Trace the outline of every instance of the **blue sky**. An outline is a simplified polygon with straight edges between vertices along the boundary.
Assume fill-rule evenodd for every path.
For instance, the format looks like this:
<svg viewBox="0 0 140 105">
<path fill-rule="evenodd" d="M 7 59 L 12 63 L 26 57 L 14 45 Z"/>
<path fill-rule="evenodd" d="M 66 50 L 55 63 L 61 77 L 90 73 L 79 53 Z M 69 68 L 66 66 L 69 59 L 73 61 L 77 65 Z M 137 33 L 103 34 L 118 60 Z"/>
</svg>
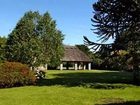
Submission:
<svg viewBox="0 0 140 105">
<path fill-rule="evenodd" d="M 92 10 L 92 4 L 98 0 L 0 0 L 0 35 L 2 36 L 6 36 L 10 33 L 17 23 L 20 18 L 24 15 L 24 13 L 30 10 L 35 11 L 39 11 L 41 15 L 47 11 L 49 12 L 54 20 L 56 20 L 57 26 L 58 29 L 61 30 L 64 35 L 65 35 L 64 44 L 74 45 L 75 44 L 83 44 L 83 37 L 84 35 L 90 38 L 91 40 L 96 41 L 98 40 L 90 29 L 92 28 L 91 23 L 91 19 L 93 15 Z"/>
</svg>

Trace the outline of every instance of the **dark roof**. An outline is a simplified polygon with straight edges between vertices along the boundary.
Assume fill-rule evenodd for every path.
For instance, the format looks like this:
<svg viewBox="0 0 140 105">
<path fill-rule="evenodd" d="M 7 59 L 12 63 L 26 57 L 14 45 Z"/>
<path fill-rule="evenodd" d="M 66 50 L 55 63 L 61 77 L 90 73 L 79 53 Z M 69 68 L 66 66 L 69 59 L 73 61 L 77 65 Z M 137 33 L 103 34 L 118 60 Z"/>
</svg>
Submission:
<svg viewBox="0 0 140 105">
<path fill-rule="evenodd" d="M 77 62 L 75 61 L 81 62 L 79 61 L 84 62 L 91 62 L 91 59 L 83 52 L 75 46 L 64 46 L 64 57 L 60 60 L 63 61 L 70 61 Z"/>
</svg>

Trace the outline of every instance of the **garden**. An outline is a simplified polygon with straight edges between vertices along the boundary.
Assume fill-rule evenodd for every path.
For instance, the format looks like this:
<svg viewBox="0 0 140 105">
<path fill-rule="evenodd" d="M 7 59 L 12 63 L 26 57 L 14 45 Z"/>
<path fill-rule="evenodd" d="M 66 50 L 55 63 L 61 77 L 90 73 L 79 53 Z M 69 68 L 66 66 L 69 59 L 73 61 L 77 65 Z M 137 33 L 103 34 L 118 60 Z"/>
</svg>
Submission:
<svg viewBox="0 0 140 105">
<path fill-rule="evenodd" d="M 0 105 L 140 105 L 140 28 L 140 2 L 137 0 L 99 0 L 93 4 L 93 15 L 91 19 L 93 33 L 100 39 L 97 41 L 91 39 L 87 36 L 83 36 L 84 44 L 74 45 L 76 46 L 67 48 L 67 54 L 65 46 L 70 46 L 63 43 L 65 35 L 58 27 L 55 20 L 52 17 L 49 12 L 43 13 L 39 11 L 28 11 L 20 18 L 15 26 L 7 36 L 8 37 L 0 37 Z M 70 55 L 68 59 L 64 55 Z M 90 58 L 87 60 L 81 59 L 83 58 Z M 80 53 L 77 54 L 73 53 L 76 51 Z M 66 70 L 63 70 L 63 63 Z M 81 28 L 77 26 L 76 30 Z M 72 38 L 79 40 L 78 38 L 74 37 Z"/>
</svg>

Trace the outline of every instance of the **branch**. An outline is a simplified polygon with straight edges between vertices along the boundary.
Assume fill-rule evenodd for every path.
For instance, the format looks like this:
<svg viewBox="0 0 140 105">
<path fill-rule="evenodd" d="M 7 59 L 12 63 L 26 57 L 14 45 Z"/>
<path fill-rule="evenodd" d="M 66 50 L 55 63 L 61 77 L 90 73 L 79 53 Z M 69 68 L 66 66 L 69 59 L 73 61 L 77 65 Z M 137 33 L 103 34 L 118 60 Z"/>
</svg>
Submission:
<svg viewBox="0 0 140 105">
<path fill-rule="evenodd" d="M 100 43 L 96 43 L 91 41 L 85 36 L 82 37 L 84 37 L 84 41 L 85 45 L 89 46 L 93 46 L 90 48 L 94 50 L 94 52 L 100 51 L 98 52 L 104 52 L 107 51 L 105 52 L 110 51 L 108 52 L 112 51 L 113 47 L 113 43 L 107 44 Z"/>
</svg>

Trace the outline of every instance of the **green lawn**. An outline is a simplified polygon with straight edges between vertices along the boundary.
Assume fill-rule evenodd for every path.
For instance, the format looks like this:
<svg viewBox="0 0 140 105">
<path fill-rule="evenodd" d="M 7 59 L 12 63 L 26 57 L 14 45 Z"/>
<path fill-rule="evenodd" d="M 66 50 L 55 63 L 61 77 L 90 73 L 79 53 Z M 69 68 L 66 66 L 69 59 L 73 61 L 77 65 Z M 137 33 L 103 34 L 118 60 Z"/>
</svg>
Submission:
<svg viewBox="0 0 140 105">
<path fill-rule="evenodd" d="M 91 71 L 47 71 L 47 79 L 43 81 L 37 86 L 32 86 L 20 87 L 4 89 L 0 89 L 0 105 L 140 105 L 140 87 L 132 85 L 131 86 L 132 80 L 132 74 L 127 72 L 117 72 L 103 71 L 93 70 Z M 116 86 L 116 85 L 120 87 L 115 87 L 115 89 L 111 89 L 107 87 L 113 86 Z"/>
</svg>

